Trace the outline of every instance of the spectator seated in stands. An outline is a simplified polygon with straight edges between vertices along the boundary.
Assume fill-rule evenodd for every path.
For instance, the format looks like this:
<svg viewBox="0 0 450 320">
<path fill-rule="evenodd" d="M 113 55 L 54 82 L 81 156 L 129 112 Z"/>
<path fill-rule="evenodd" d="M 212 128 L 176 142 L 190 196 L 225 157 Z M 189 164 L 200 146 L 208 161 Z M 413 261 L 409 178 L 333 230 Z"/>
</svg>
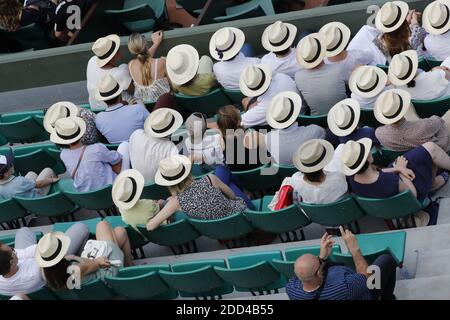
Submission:
<svg viewBox="0 0 450 320">
<path fill-rule="evenodd" d="M 103 100 L 98 100 L 96 95 L 100 81 L 106 75 L 111 75 L 119 82 L 122 89 L 122 99 L 126 101 L 130 101 L 132 97 L 131 93 L 133 92 L 132 81 L 127 64 L 117 65 L 122 58 L 122 52 L 120 48 L 120 37 L 117 35 L 109 35 L 106 37 L 99 38 L 92 47 L 92 50 L 95 55 L 88 61 L 86 73 L 87 79 L 87 88 L 89 95 L 89 102 L 91 109 L 96 111 L 100 110 L 104 110 L 107 106 Z"/>
<path fill-rule="evenodd" d="M 134 97 L 144 102 L 156 102 L 160 96 L 170 92 L 170 85 L 166 70 L 166 58 L 160 58 L 158 59 L 154 58 L 156 51 L 162 42 L 163 36 L 162 30 L 151 34 L 153 45 L 149 48 L 148 43 L 144 35 L 135 33 L 130 36 L 128 42 L 128 48 L 130 52 L 136 56 L 136 58 L 132 59 L 128 64 L 131 77 L 133 79 L 134 91 Z"/>
<path fill-rule="evenodd" d="M 328 204 L 336 202 L 343 198 L 347 193 L 348 188 L 346 179 L 343 173 L 339 170 L 335 170 L 336 165 L 332 163 L 340 160 L 334 157 L 334 151 L 333 147 L 328 141 L 320 139 L 311 139 L 300 146 L 296 151 L 293 157 L 294 166 L 300 171 L 289 177 L 284 179 L 281 186 L 290 185 L 293 189 L 293 199 L 294 203 L 298 204 L 302 202 L 310 204 Z M 271 203 L 271 207 L 274 207 L 278 201 L 278 191 Z"/>
<path fill-rule="evenodd" d="M 206 134 L 207 124 L 206 117 L 201 113 L 196 112 L 187 118 L 185 124 L 187 132 L 187 136 L 184 142 L 184 147 L 183 154 L 190 157 L 194 163 L 200 163 L 205 171 L 209 171 L 214 170 L 216 165 L 224 163 L 224 157 L 221 144 L 222 138 L 220 134 Z"/>
<path fill-rule="evenodd" d="M 431 100 L 443 97 L 450 96 L 450 69 L 444 66 L 440 66 L 433 68 L 433 70 L 426 72 L 418 69 L 418 61 L 417 52 L 413 50 L 409 50 L 394 56 L 389 66 L 388 75 L 390 81 L 393 85 L 410 93 L 412 99 L 417 100 Z"/>
<path fill-rule="evenodd" d="M 369 265 L 361 253 L 357 239 L 350 230 L 345 230 L 340 226 L 341 232 L 344 242 L 352 256 L 356 270 L 340 265 L 333 265 L 328 259 L 334 243 L 332 236 L 325 233 L 321 240 L 319 255 L 305 254 L 297 259 L 294 266 L 295 277 L 289 281 L 286 287 L 286 291 L 290 300 L 395 300 L 394 292 L 396 280 L 396 263 L 393 257 L 389 254 L 384 254 L 378 257 L 372 264 L 379 267 L 381 273 L 380 277 L 381 281 L 379 289 L 369 289 L 367 285 L 367 278 L 373 274 L 368 271 Z"/>
<path fill-rule="evenodd" d="M 409 4 L 403 1 L 393 1 L 391 2 L 386 2 L 377 13 L 375 20 L 376 28 L 382 33 L 373 40 L 377 48 L 385 57 L 387 62 L 390 62 L 395 55 L 407 50 L 419 50 L 422 46 L 426 31 L 420 26 L 418 21 L 420 13 L 413 10 L 409 10 Z"/>
<path fill-rule="evenodd" d="M 24 177 L 20 176 L 14 176 L 14 156 L 11 149 L 6 155 L 0 155 L 0 201 L 6 200 L 18 196 L 28 198 L 36 198 L 44 196 L 48 194 L 52 184 L 60 180 L 59 179 L 51 168 L 46 168 L 39 173 L 39 175 L 33 172 L 28 172 Z"/>
<path fill-rule="evenodd" d="M 81 23 L 83 17 L 91 2 L 88 0 L 63 0 L 58 2 L 55 12 L 55 18 L 54 35 L 59 45 L 63 45 L 67 43 L 74 35 L 77 30 L 77 27 L 81 27 L 74 24 L 73 16 L 76 11 L 74 11 L 72 6 L 79 7 L 81 16 L 77 18 L 79 18 L 79 22 Z"/>
<path fill-rule="evenodd" d="M 359 103 L 354 99 L 348 98 L 341 101 L 332 107 L 328 113 L 327 120 L 328 126 L 331 134 L 337 136 L 332 139 L 328 137 L 330 141 L 335 142 L 334 140 L 338 140 L 334 144 L 338 145 L 346 142 L 350 140 L 358 140 L 362 138 L 369 138 L 372 140 L 373 144 L 379 146 L 380 143 L 375 135 L 375 129 L 367 126 L 357 128 L 360 120 L 360 108 Z"/>
<path fill-rule="evenodd" d="M 140 172 L 133 169 L 129 169 L 119 174 L 114 183 L 112 189 L 112 199 L 119 210 L 123 221 L 137 230 L 136 226 L 140 224 L 146 225 L 152 217 L 153 218 L 160 210 L 164 204 L 164 200 L 157 201 L 145 199 L 140 199 L 144 186 L 145 182 L 144 178 Z"/>
<path fill-rule="evenodd" d="M 221 145 L 223 152 L 223 157 L 228 168 L 232 171 L 244 171 L 254 169 L 270 162 L 264 142 L 264 135 L 253 130 L 243 128 L 241 124 L 241 116 L 239 111 L 234 105 L 230 105 L 220 108 L 217 114 L 218 118 L 217 124 L 222 136 Z M 227 151 L 228 148 L 233 150 Z"/>
<path fill-rule="evenodd" d="M 325 39 L 321 34 L 315 33 L 307 36 L 302 39 L 296 49 L 297 60 L 303 68 L 295 74 L 295 81 L 298 89 L 302 97 L 309 108 L 311 115 L 320 115 L 327 114 L 329 110 L 333 105 L 347 97 L 343 67 L 343 65 L 337 64 L 325 64 L 324 60 L 326 49 Z"/>
<path fill-rule="evenodd" d="M 80 118 L 76 117 L 70 117 L 57 120 L 55 124 L 55 129 L 50 136 L 50 140 L 62 148 L 60 157 L 74 182 L 75 189 L 80 192 L 85 192 L 97 189 L 113 183 L 116 176 L 120 171 L 128 169 L 123 163 L 123 150 L 120 154 L 122 148 L 119 146 L 118 151 L 111 151 L 107 149 L 105 145 L 98 143 L 90 145 L 83 145 L 81 141 L 86 128 L 84 121 Z"/>
<path fill-rule="evenodd" d="M 210 40 L 209 48 L 211 57 L 218 61 L 213 66 L 213 71 L 217 80 L 223 88 L 231 90 L 239 90 L 239 80 L 241 72 L 248 66 L 260 63 L 260 59 L 248 56 L 243 52 L 245 47 L 245 34 L 239 29 L 231 27 L 226 27 L 218 30 L 214 33 Z"/>
<path fill-rule="evenodd" d="M 386 86 L 388 81 L 386 73 L 380 68 L 373 66 L 359 66 L 352 73 L 349 80 L 349 87 L 352 93 L 351 98 L 357 101 L 361 108 L 372 109 L 378 96 L 384 91 L 394 87 Z"/>
<path fill-rule="evenodd" d="M 206 94 L 212 89 L 217 87 L 217 81 L 215 78 L 213 71 L 213 63 L 211 58 L 205 55 L 200 58 L 196 49 L 190 45 L 183 44 L 173 47 L 167 54 L 166 63 L 167 73 L 171 82 L 172 88 L 174 92 L 183 94 L 189 96 L 201 96 Z"/>
<path fill-rule="evenodd" d="M 385 198 L 393 196 L 406 190 L 410 190 L 413 195 L 421 202 L 425 200 L 431 192 L 440 188 L 447 182 L 450 168 L 450 157 L 439 146 L 432 142 L 427 142 L 420 146 L 409 151 L 402 156 L 397 158 L 393 164 L 387 168 L 380 169 L 373 165 L 373 158 L 370 151 L 372 146 L 372 141 L 366 137 L 357 141 L 348 141 L 343 148 L 341 159 L 343 164 L 342 169 L 344 174 L 348 176 L 347 180 L 352 191 L 359 196 L 373 198 Z M 423 226 L 433 221 L 434 225 L 437 217 L 437 212 L 431 210 L 429 215 L 422 211 L 415 215 L 417 226 Z M 448 170 L 436 175 L 438 169 Z M 433 209 L 430 204 L 429 210 Z"/>
<path fill-rule="evenodd" d="M 325 64 L 338 64 L 343 66 L 342 70 L 345 81 L 348 82 L 351 74 L 355 68 L 361 65 L 374 65 L 375 63 L 371 52 L 367 50 L 361 50 L 357 49 L 351 50 L 345 50 L 350 40 L 351 32 L 349 28 L 344 24 L 340 22 L 330 22 L 322 27 L 318 32 L 325 38 L 326 46 L 326 51 L 324 60 Z"/>
<path fill-rule="evenodd" d="M 35 233 L 28 228 L 25 227 L 18 230 L 15 236 L 14 249 L 4 244 L 0 244 L 0 294 L 8 296 L 12 296 L 18 293 L 31 293 L 40 289 L 45 285 L 45 281 L 43 277 L 40 269 L 35 259 L 37 244 Z M 65 232 L 65 236 L 70 239 L 70 244 L 67 249 L 67 254 L 76 254 L 84 244 L 89 236 L 89 232 L 87 226 L 81 223 L 76 223 Z"/>
<path fill-rule="evenodd" d="M 223 218 L 238 212 L 243 212 L 247 207 L 246 202 L 251 202 L 242 191 L 236 188 L 234 191 L 217 177 L 211 174 L 197 180 L 194 179 L 191 173 L 192 164 L 189 158 L 181 155 L 177 155 L 160 161 L 159 168 L 154 181 L 159 185 L 168 187 L 172 196 L 168 200 L 166 204 L 161 210 L 147 225 L 147 229 L 151 231 L 156 229 L 162 222 L 167 220 L 176 212 L 181 210 L 189 217 L 197 219 L 208 220 Z"/>
<path fill-rule="evenodd" d="M 292 165 L 293 155 L 300 145 L 309 140 L 314 139 L 324 139 L 326 134 L 324 129 L 316 125 L 300 126 L 297 121 L 299 115 L 302 107 L 302 101 L 300 96 L 294 92 L 285 91 L 278 94 L 273 98 L 268 108 L 266 116 L 267 123 L 271 126 L 272 130 L 265 135 L 264 139 L 259 141 L 264 143 L 272 158 L 277 163 L 283 165 Z"/>
<path fill-rule="evenodd" d="M 130 138 L 129 147 L 131 166 L 142 174 L 146 182 L 151 182 L 155 180 L 155 175 L 158 169 L 159 160 L 170 157 L 179 153 L 177 146 L 170 140 L 171 135 L 180 128 L 183 122 L 182 116 L 177 111 L 166 108 L 154 110 L 147 118 L 144 125 L 144 129 L 139 129 L 133 132 Z"/>
<path fill-rule="evenodd" d="M 434 142 L 446 152 L 450 152 L 450 110 L 441 117 L 435 116 L 424 119 L 417 118 L 412 120 L 404 118 L 410 108 L 412 108 L 410 94 L 406 91 L 399 89 L 391 89 L 381 94 L 377 100 L 374 111 L 377 120 L 384 125 L 376 129 L 375 134 L 377 138 L 383 146 L 395 151 L 407 151 L 428 142 Z"/>
<path fill-rule="evenodd" d="M 55 122 L 61 118 L 72 117 L 79 117 L 83 119 L 86 124 L 86 131 L 81 140 L 83 145 L 88 145 L 97 143 L 102 139 L 101 135 L 98 130 L 95 123 L 95 113 L 85 108 L 79 107 L 72 103 L 67 101 L 63 101 L 53 104 L 45 113 L 43 124 L 45 129 L 49 134 L 54 130 Z"/>
<path fill-rule="evenodd" d="M 70 275 L 67 271 L 67 268 L 74 265 L 79 266 L 81 278 L 81 284 L 98 279 L 102 280 L 107 276 L 116 276 L 120 268 L 133 265 L 133 261 L 130 244 L 126 230 L 122 227 L 117 227 L 113 229 L 107 221 L 100 221 L 96 227 L 96 240 L 89 240 L 84 247 L 80 257 L 70 250 L 72 243 L 71 238 L 59 232 L 52 232 L 45 235 L 38 243 L 35 256 L 37 264 L 43 269 L 42 271 L 47 284 L 50 288 L 58 290 L 67 290 L 73 288 L 67 288 L 68 279 Z"/>
<path fill-rule="evenodd" d="M 296 39 L 297 31 L 297 27 L 288 23 L 284 23 L 280 21 L 277 21 L 266 28 L 262 35 L 262 46 L 269 52 L 261 58 L 261 63 L 270 66 L 272 75 L 275 76 L 278 72 L 284 74 L 294 79 L 296 72 L 301 69 L 300 65 L 297 63 L 295 49 L 291 48 Z"/>
<path fill-rule="evenodd" d="M 450 2 L 447 0 L 438 0 L 429 4 L 424 10 L 422 18 L 423 27 L 428 33 L 424 40 L 424 48 L 427 54 L 437 60 L 442 61 L 449 57 L 450 57 L 450 22 L 448 24 L 450 12 Z"/>
<path fill-rule="evenodd" d="M 48 34 L 52 31 L 55 21 L 55 11 L 58 4 L 57 0 L 28 1 L 28 3 L 24 5 L 22 1 L 16 0 L 2 0 L 0 3 L 0 26 L 6 29 L 6 31 L 13 32 L 20 28 L 34 23 L 38 25 Z"/>
<path fill-rule="evenodd" d="M 242 116 L 242 125 L 247 128 L 262 125 L 266 125 L 266 110 L 272 98 L 277 94 L 284 91 L 292 91 L 298 93 L 298 91 L 294 81 L 287 75 L 280 73 L 272 76 L 269 65 L 262 64 L 247 67 L 242 72 L 240 78 L 240 91 L 246 96 L 242 101 L 245 112 Z"/>
<path fill-rule="evenodd" d="M 149 113 L 144 105 L 139 103 L 126 106 L 122 100 L 121 94 L 124 89 L 116 79 L 110 75 L 105 75 L 99 84 L 96 95 L 99 101 L 105 101 L 107 108 L 106 110 L 97 114 L 95 121 L 98 129 L 102 135 L 106 138 L 108 142 L 114 144 L 128 141 L 131 135 L 135 130 L 142 129 L 145 121 L 149 115 Z"/>
</svg>

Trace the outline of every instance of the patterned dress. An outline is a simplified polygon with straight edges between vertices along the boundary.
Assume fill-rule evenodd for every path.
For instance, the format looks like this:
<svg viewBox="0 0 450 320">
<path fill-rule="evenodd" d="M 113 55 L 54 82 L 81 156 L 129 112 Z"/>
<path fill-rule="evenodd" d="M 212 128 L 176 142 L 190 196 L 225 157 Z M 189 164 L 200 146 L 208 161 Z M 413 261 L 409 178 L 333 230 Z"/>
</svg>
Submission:
<svg viewBox="0 0 450 320">
<path fill-rule="evenodd" d="M 170 93 L 170 84 L 167 77 L 157 79 L 157 71 L 158 59 L 154 59 L 154 80 L 151 84 L 146 86 L 139 84 L 133 79 L 135 89 L 134 93 L 134 97 L 144 102 L 156 102 L 160 96 L 166 93 Z M 132 77 L 132 74 L 130 69 L 130 73 Z"/>
<path fill-rule="evenodd" d="M 87 145 L 95 144 L 96 143 L 100 142 L 101 136 L 96 126 L 95 121 L 95 113 L 89 110 L 83 108 L 79 108 L 79 112 L 78 116 L 84 120 L 86 124 L 86 131 L 81 140 L 82 144 Z"/>
<path fill-rule="evenodd" d="M 217 188 L 212 185 L 209 176 L 206 176 L 198 180 L 195 180 L 189 187 L 177 196 L 181 209 L 185 213 L 190 217 L 195 219 L 208 220 L 220 219 L 238 212 L 243 212 L 247 207 L 244 201 L 240 198 L 233 200 L 229 199 Z"/>
</svg>

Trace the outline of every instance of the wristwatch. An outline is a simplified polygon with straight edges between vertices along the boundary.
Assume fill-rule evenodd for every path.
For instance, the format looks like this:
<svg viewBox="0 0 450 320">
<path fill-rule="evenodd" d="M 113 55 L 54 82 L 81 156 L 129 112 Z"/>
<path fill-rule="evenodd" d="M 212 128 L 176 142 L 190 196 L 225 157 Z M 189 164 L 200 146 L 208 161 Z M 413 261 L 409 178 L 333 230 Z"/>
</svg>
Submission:
<svg viewBox="0 0 450 320">
<path fill-rule="evenodd" d="M 319 256 L 318 257 L 318 258 L 321 263 L 325 263 L 329 260 L 328 259 L 324 259 Z"/>
</svg>

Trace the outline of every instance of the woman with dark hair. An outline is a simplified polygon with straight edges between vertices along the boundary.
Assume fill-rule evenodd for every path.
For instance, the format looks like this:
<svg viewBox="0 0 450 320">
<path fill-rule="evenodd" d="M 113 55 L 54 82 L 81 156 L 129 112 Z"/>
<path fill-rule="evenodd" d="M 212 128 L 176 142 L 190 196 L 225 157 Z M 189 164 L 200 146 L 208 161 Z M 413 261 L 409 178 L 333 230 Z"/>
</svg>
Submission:
<svg viewBox="0 0 450 320">
<path fill-rule="evenodd" d="M 410 9 L 407 3 L 403 1 L 393 1 L 385 3 L 376 15 L 375 22 L 377 29 L 383 33 L 374 39 L 374 43 L 385 56 L 388 63 L 395 55 L 404 51 L 412 49 L 416 50 L 422 47 L 426 31 L 420 26 L 419 21 L 420 13 Z"/>
<path fill-rule="evenodd" d="M 82 284 L 97 279 L 103 280 L 107 276 L 115 276 L 121 267 L 133 265 L 133 261 L 130 244 L 126 230 L 122 227 L 113 228 L 107 221 L 100 221 L 96 227 L 96 240 L 89 240 L 84 247 L 81 257 L 73 255 L 67 255 L 72 239 L 60 232 L 52 232 L 45 235 L 39 242 L 36 249 L 35 258 L 37 263 L 43 270 L 43 274 L 48 286 L 53 289 L 60 290 L 74 289 L 67 287 L 68 280 L 72 272 L 67 268 L 78 265 Z"/>
</svg>

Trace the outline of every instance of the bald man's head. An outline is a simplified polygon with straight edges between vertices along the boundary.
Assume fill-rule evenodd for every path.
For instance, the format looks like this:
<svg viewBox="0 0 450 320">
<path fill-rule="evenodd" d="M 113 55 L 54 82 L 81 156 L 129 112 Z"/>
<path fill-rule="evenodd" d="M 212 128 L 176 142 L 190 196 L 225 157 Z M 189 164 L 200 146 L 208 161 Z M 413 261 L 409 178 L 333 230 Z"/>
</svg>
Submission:
<svg viewBox="0 0 450 320">
<path fill-rule="evenodd" d="M 294 267 L 294 271 L 297 276 L 303 283 L 307 283 L 316 280 L 316 274 L 320 266 L 320 262 L 317 256 L 308 253 L 303 255 L 296 260 Z"/>
</svg>

